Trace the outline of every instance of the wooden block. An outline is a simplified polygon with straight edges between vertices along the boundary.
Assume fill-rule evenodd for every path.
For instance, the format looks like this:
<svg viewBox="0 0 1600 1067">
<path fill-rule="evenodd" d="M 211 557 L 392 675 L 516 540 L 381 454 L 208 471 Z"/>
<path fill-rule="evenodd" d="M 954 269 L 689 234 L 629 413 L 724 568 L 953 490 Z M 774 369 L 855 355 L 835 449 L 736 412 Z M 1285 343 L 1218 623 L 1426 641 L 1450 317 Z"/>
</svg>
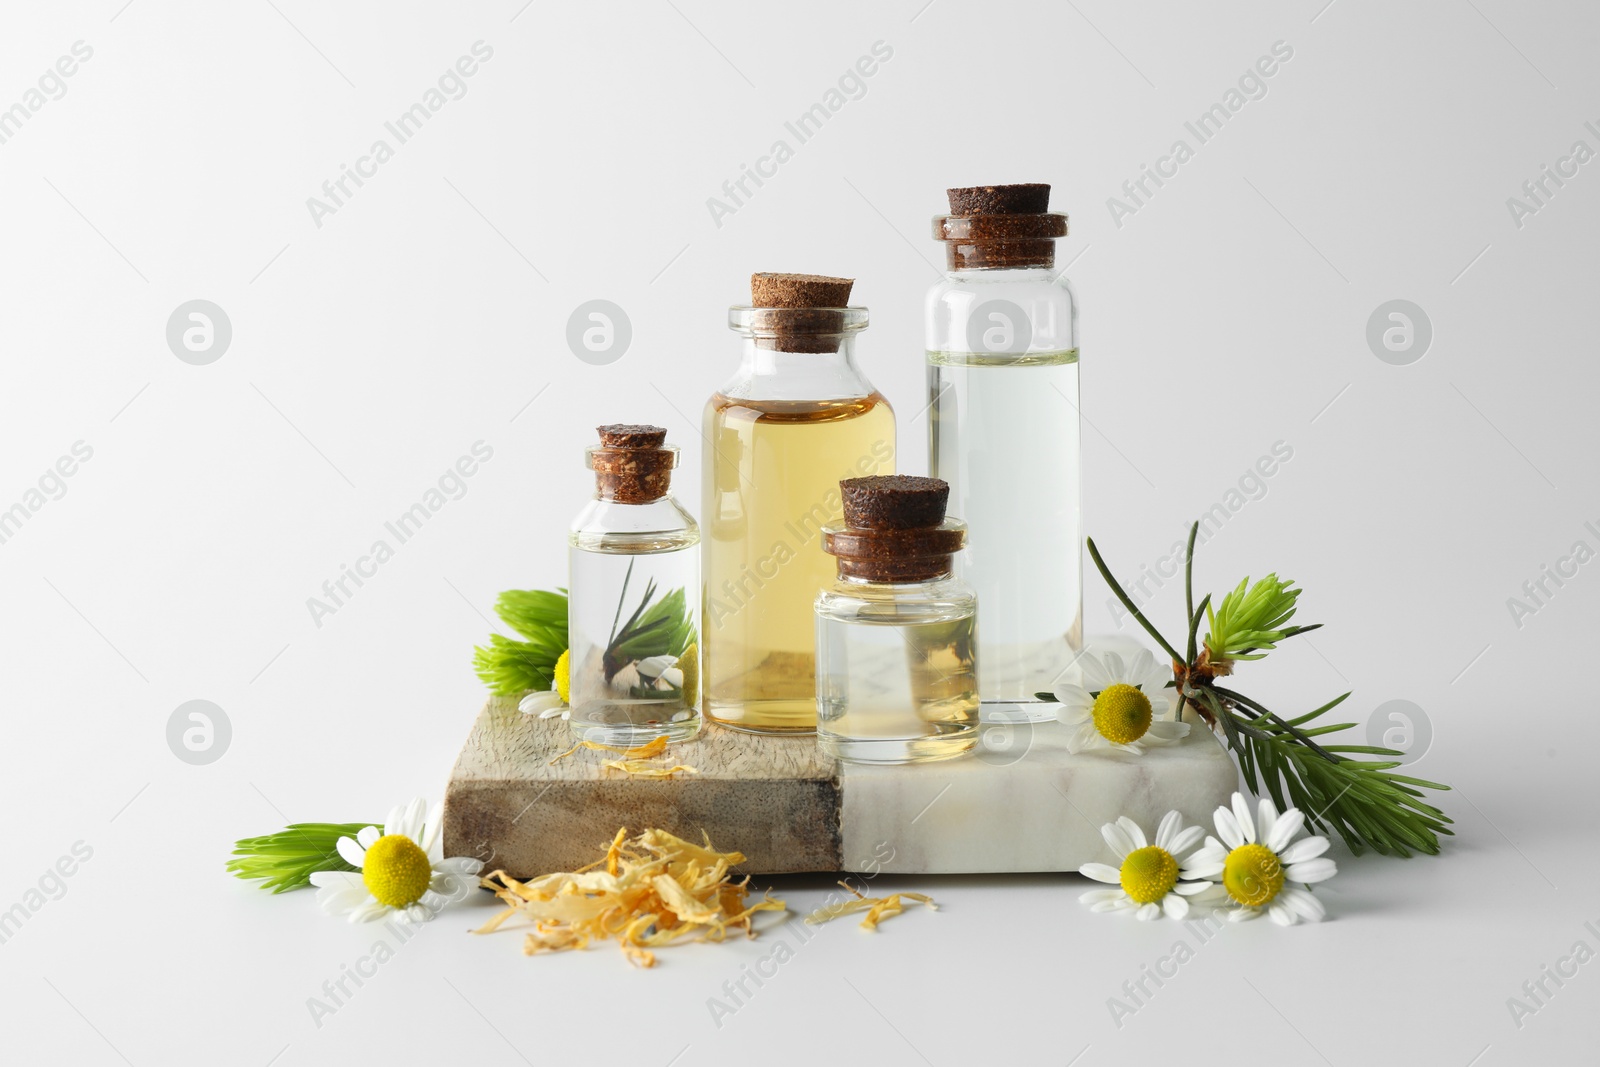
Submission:
<svg viewBox="0 0 1600 1067">
<path fill-rule="evenodd" d="M 745 852 L 748 870 L 769 873 L 841 870 L 840 784 L 835 763 L 821 754 L 813 737 L 773 737 L 739 733 L 708 724 L 696 738 L 670 747 L 672 761 L 695 767 L 700 773 L 665 779 L 635 778 L 601 765 L 612 754 L 583 749 L 552 765 L 548 762 L 574 743 L 567 722 L 520 714 L 514 698 L 491 698 L 482 710 L 456 763 L 446 794 L 444 833 L 447 854 L 484 857 L 487 869 L 502 867 L 516 877 L 572 869 L 592 862 L 620 827 L 658 828 L 698 842 L 704 829 L 719 849 Z"/>
<path fill-rule="evenodd" d="M 1207 823 L 1215 807 L 1226 804 L 1238 781 L 1234 763 L 1212 734 L 1194 720 L 1187 740 L 1137 757 L 1101 751 L 1070 756 L 1065 749 L 1066 728 L 1056 723 L 986 728 L 975 756 L 919 766 L 842 766 L 822 756 L 812 737 L 751 736 L 708 724 L 697 739 L 670 748 L 671 761 L 694 766 L 700 774 L 644 780 L 601 766 L 606 754 L 584 749 L 552 765 L 549 760 L 572 745 L 566 722 L 523 715 L 510 698 L 487 701 L 452 772 L 446 795 L 444 830 L 446 854 L 475 856 L 520 878 L 592 863 L 620 826 L 635 831 L 654 826 L 698 842 L 704 830 L 716 848 L 746 853 L 745 872 L 764 874 L 821 871 L 936 873 L 1067 871 L 1093 860 L 1112 861 L 1098 827 L 1125 813 L 1152 832 L 1163 813 L 1176 808 L 1191 822 Z"/>
</svg>

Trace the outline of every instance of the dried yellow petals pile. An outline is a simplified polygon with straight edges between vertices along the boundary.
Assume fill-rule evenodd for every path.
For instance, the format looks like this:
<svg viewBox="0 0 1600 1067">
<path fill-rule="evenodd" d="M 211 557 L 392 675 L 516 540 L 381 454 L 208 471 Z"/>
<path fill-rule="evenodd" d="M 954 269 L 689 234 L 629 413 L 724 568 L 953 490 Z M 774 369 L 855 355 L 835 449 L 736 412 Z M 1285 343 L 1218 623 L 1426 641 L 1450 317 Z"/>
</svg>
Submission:
<svg viewBox="0 0 1600 1067">
<path fill-rule="evenodd" d="M 680 764 L 671 766 L 653 764 L 648 761 L 666 751 L 668 740 L 664 734 L 644 745 L 628 748 L 607 745 L 589 740 L 580 741 L 564 752 L 549 760 L 551 764 L 573 754 L 581 748 L 620 754 L 621 759 L 607 759 L 602 761 L 603 766 L 623 772 L 635 777 L 652 778 L 667 778 L 679 773 L 698 774 L 698 770 L 694 767 Z"/>
<path fill-rule="evenodd" d="M 643 745 L 629 748 L 608 745 L 593 741 L 585 740 L 579 741 L 570 748 L 550 760 L 551 764 L 570 756 L 581 748 L 597 751 L 620 753 L 625 760 L 648 759 L 661 754 L 666 750 L 668 743 L 667 735 L 662 735 Z"/>
<path fill-rule="evenodd" d="M 746 860 L 742 852 L 715 852 L 709 844 L 696 845 L 654 828 L 629 839 L 625 829 L 619 829 L 604 858 L 574 872 L 553 873 L 522 883 L 497 870 L 482 882 L 510 907 L 475 932 L 488 934 L 519 915 L 534 924 L 524 941 L 524 954 L 581 949 L 596 941 L 616 940 L 631 963 L 648 968 L 656 964 L 653 949 L 683 941 L 724 941 L 731 930 L 755 938 L 754 914 L 764 911 L 787 911 L 785 903 L 768 895 L 749 903 L 748 879 L 730 881 L 730 869 Z"/>
<path fill-rule="evenodd" d="M 938 910 L 937 905 L 930 896 L 921 893 L 903 892 L 892 894 L 886 897 L 867 897 L 846 882 L 840 881 L 840 885 L 852 894 L 853 899 L 823 906 L 807 917 L 806 922 L 811 925 L 821 924 L 842 916 L 862 911 L 868 912 L 859 926 L 869 931 L 876 930 L 879 923 L 888 918 L 904 912 L 903 900 L 921 904 L 932 910 Z"/>
</svg>

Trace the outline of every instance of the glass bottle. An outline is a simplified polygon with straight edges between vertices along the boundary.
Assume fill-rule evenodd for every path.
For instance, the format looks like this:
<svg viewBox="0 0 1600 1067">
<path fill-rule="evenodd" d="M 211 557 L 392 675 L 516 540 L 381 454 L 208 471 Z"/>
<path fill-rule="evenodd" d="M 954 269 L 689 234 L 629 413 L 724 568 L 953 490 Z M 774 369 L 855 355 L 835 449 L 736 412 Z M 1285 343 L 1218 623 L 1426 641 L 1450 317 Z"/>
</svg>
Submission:
<svg viewBox="0 0 1600 1067">
<path fill-rule="evenodd" d="M 643 744 L 663 735 L 676 742 L 692 737 L 699 731 L 699 529 L 694 519 L 669 495 L 671 472 L 678 464 L 678 448 L 664 444 L 666 431 L 657 426 L 618 424 L 599 427 L 601 445 L 586 449 L 586 465 L 596 473 L 596 495 L 572 522 L 569 534 L 569 602 L 570 726 L 578 739 L 625 747 Z"/>
<path fill-rule="evenodd" d="M 1055 240 L 1067 233 L 1067 215 L 1048 211 L 1049 185 L 1010 185 L 948 190 L 951 214 L 934 218 L 934 235 L 945 243 L 948 270 L 926 295 L 925 326 L 930 398 L 930 474 L 950 483 L 952 509 L 970 522 L 971 545 L 956 562 L 956 574 L 970 582 L 983 605 L 984 629 L 979 682 L 984 722 L 1037 722 L 1053 718 L 1056 705 L 1038 700 L 1036 694 L 1050 691 L 1081 645 L 1082 610 L 1079 380 L 1075 298 L 1066 280 L 1054 268 Z"/>
<path fill-rule="evenodd" d="M 847 306 L 852 280 L 807 275 L 757 274 L 752 278 L 753 306 L 730 308 L 729 326 L 744 338 L 740 369 L 707 403 L 704 419 L 704 571 L 706 715 L 726 726 L 756 732 L 810 732 L 816 728 L 814 625 L 810 607 L 820 588 L 832 579 L 833 566 L 819 549 L 820 529 L 840 517 L 839 479 L 895 471 L 895 422 L 889 405 L 867 380 L 855 363 L 855 335 L 867 326 L 867 309 Z"/>
<path fill-rule="evenodd" d="M 895 476 L 852 479 L 841 483 L 845 521 L 824 530 L 824 551 L 837 557 L 837 578 L 816 598 L 818 742 L 822 750 L 839 759 L 872 763 L 926 762 L 960 756 L 975 747 L 979 720 L 977 598 L 969 584 L 952 575 L 952 559 L 965 542 L 965 525 L 944 515 L 949 487 L 939 479 Z"/>
</svg>

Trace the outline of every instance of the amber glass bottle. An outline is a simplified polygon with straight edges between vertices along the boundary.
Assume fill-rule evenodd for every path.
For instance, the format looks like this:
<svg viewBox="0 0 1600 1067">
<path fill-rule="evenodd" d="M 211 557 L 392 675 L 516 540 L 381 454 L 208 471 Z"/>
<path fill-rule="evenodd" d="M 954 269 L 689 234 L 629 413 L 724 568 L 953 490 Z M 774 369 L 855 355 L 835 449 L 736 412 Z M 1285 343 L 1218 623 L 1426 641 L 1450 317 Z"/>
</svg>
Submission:
<svg viewBox="0 0 1600 1067">
<path fill-rule="evenodd" d="M 834 563 L 820 548 L 820 530 L 841 518 L 840 479 L 894 472 L 895 425 L 892 410 L 855 365 L 854 336 L 867 326 L 867 309 L 847 306 L 851 280 L 803 275 L 759 274 L 753 278 L 753 303 L 730 309 L 730 326 L 745 339 L 739 371 L 709 400 L 705 411 L 703 656 L 706 715 L 726 726 L 760 732 L 807 732 L 816 729 L 813 599 L 833 579 Z"/>
</svg>

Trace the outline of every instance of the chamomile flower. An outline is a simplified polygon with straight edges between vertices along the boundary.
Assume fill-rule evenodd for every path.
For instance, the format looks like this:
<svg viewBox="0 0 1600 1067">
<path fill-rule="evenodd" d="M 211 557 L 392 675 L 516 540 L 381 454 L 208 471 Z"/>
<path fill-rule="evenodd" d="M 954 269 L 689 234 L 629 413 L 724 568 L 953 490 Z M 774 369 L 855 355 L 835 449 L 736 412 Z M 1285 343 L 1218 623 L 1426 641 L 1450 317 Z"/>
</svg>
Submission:
<svg viewBox="0 0 1600 1067">
<path fill-rule="evenodd" d="M 364 827 L 355 837 L 340 837 L 336 845 L 339 855 L 359 872 L 319 871 L 311 873 L 310 882 L 318 888 L 317 903 L 331 915 L 344 915 L 351 923 L 393 917 L 410 922 L 429 921 L 444 905 L 464 899 L 475 884 L 483 863 L 468 857 L 443 858 L 440 834 L 440 808 L 436 808 L 424 821 L 425 802 L 420 798 L 392 809 L 381 832 L 377 826 Z"/>
<path fill-rule="evenodd" d="M 1143 648 L 1129 663 L 1113 651 L 1100 656 L 1085 651 L 1078 661 L 1081 683 L 1062 681 L 1053 688 L 1059 704 L 1058 720 L 1074 728 L 1067 738 L 1068 752 L 1076 753 L 1102 747 L 1139 755 L 1147 746 L 1172 744 L 1189 734 L 1189 723 L 1155 718 L 1157 706 L 1165 710 L 1171 702 L 1164 688 L 1170 676 L 1159 668 L 1149 650 Z"/>
<path fill-rule="evenodd" d="M 1193 875 L 1184 855 L 1200 843 L 1204 831 L 1198 826 L 1184 827 L 1179 811 L 1169 811 L 1159 824 L 1154 844 L 1149 843 L 1141 827 L 1125 816 L 1101 827 L 1102 836 L 1120 861 L 1117 867 L 1093 862 L 1080 867 L 1081 875 L 1120 887 L 1115 889 L 1091 890 L 1078 898 L 1094 911 L 1130 912 L 1143 921 L 1164 915 L 1182 920 L 1189 912 L 1189 899 L 1212 889 L 1212 882 L 1179 880 Z"/>
<path fill-rule="evenodd" d="M 531 692 L 519 700 L 519 710 L 526 714 L 537 714 L 541 718 L 561 717 L 565 719 L 570 718 L 570 650 L 564 650 L 558 659 L 553 669 L 554 681 L 551 689 Z"/>
<path fill-rule="evenodd" d="M 1227 911 L 1229 920 L 1240 921 L 1257 918 L 1264 910 L 1278 925 L 1294 925 L 1297 921 L 1318 922 L 1325 916 L 1323 904 L 1302 886 L 1327 880 L 1337 872 L 1334 861 L 1322 855 L 1329 847 L 1327 838 L 1313 834 L 1293 841 L 1306 822 L 1301 811 L 1292 807 L 1280 815 L 1270 797 L 1261 797 L 1255 819 L 1244 796 L 1236 791 L 1232 798 L 1232 808 L 1218 807 L 1213 818 L 1220 841 L 1210 836 L 1189 861 L 1198 876 L 1217 878 L 1236 907 Z"/>
</svg>

